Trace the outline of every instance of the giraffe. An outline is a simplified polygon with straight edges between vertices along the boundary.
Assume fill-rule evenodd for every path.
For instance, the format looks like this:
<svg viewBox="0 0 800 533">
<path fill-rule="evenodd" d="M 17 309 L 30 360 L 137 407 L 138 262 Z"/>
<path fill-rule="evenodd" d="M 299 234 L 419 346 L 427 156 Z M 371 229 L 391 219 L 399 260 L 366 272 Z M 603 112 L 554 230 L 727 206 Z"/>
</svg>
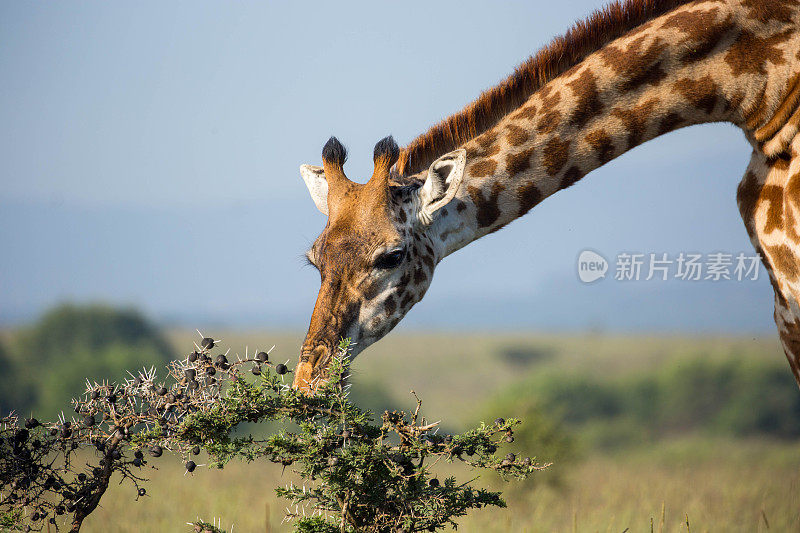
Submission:
<svg viewBox="0 0 800 533">
<path fill-rule="evenodd" d="M 515 73 L 462 110 L 429 129 L 401 150 L 390 136 L 375 145 L 373 176 L 364 184 L 349 181 L 343 169 L 347 154 L 341 143 L 333 136 L 322 150 L 323 167 L 303 165 L 300 172 L 318 209 L 328 216 L 325 228 L 307 253 L 308 261 L 320 271 L 321 285 L 295 374 L 294 386 L 310 392 L 324 375 L 339 339 L 350 338 L 354 343 L 353 356 L 388 333 L 425 294 L 437 264 L 448 255 L 520 217 L 549 196 L 576 183 L 589 172 L 652 138 L 690 125 L 725 121 L 740 127 L 752 148 L 752 159 L 737 190 L 737 202 L 746 229 L 769 274 L 775 297 L 775 322 L 792 371 L 800 384 L 800 153 L 800 0 L 628 0 L 614 3 L 581 22 L 518 67 Z"/>
</svg>

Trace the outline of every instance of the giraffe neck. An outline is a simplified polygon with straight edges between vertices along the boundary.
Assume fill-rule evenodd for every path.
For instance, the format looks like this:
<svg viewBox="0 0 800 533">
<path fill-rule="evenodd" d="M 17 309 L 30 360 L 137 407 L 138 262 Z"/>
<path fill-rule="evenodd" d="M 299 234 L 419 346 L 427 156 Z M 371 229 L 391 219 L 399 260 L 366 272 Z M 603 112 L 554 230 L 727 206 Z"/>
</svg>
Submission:
<svg viewBox="0 0 800 533">
<path fill-rule="evenodd" d="M 595 52 L 532 95 L 526 102 L 487 131 L 466 143 L 467 166 L 463 182 L 450 211 L 458 216 L 444 216 L 436 224 L 434 234 L 443 257 L 474 240 L 503 227 L 552 194 L 575 183 L 586 174 L 640 144 L 681 127 L 709 122 L 728 121 L 742 127 L 755 144 L 758 130 L 767 136 L 788 137 L 785 126 L 800 99 L 795 50 L 800 49 L 795 23 L 800 17 L 796 7 L 775 9 L 769 14 L 759 7 L 761 0 L 701 0 L 678 8 L 643 25 Z M 773 142 L 772 151 L 779 151 L 787 142 Z"/>
</svg>

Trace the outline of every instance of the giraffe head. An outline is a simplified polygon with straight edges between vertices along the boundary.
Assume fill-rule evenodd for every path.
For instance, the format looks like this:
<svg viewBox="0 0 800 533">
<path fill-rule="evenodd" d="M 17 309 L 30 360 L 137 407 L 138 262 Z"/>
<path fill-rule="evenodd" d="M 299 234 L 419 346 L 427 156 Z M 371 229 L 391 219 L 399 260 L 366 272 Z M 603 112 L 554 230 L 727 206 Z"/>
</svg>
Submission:
<svg viewBox="0 0 800 533">
<path fill-rule="evenodd" d="M 435 266 L 442 257 L 442 248 L 430 229 L 441 214 L 442 208 L 452 200 L 464 174 L 465 150 L 456 150 L 436 160 L 427 171 L 415 176 L 411 184 L 397 184 L 392 169 L 399 156 L 399 147 L 390 136 L 375 145 L 373 175 L 366 184 L 354 183 L 345 176 L 343 168 L 346 158 L 345 148 L 333 136 L 322 150 L 323 167 L 301 165 L 301 174 L 318 209 L 328 216 L 327 225 L 306 254 L 309 261 L 320 273 L 321 285 L 295 374 L 294 386 L 306 390 L 312 390 L 318 378 L 322 378 L 342 337 L 352 339 L 352 357 L 388 333 L 422 297 L 430 284 Z"/>
</svg>

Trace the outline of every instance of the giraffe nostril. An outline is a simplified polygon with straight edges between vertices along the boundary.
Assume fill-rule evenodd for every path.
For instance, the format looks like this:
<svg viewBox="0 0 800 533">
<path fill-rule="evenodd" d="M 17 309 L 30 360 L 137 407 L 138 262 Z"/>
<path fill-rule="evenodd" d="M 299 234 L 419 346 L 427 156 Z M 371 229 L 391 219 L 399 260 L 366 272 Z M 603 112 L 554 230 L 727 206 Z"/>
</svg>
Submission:
<svg viewBox="0 0 800 533">
<path fill-rule="evenodd" d="M 310 352 L 308 361 L 312 366 L 316 366 L 316 364 L 322 357 L 325 353 L 326 349 L 322 346 L 319 346 Z"/>
</svg>

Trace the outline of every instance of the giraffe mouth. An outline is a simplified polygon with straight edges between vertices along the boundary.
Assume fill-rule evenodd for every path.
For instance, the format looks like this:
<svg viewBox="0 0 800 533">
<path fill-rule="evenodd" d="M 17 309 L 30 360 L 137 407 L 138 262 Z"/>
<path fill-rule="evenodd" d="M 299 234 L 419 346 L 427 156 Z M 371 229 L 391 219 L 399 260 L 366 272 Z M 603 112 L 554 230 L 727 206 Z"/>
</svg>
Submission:
<svg viewBox="0 0 800 533">
<path fill-rule="evenodd" d="M 324 380 L 324 376 L 325 370 L 328 366 L 333 351 L 320 346 L 311 351 L 303 353 L 295 370 L 295 375 L 293 383 L 293 387 L 309 394 L 314 393 Z"/>
</svg>

